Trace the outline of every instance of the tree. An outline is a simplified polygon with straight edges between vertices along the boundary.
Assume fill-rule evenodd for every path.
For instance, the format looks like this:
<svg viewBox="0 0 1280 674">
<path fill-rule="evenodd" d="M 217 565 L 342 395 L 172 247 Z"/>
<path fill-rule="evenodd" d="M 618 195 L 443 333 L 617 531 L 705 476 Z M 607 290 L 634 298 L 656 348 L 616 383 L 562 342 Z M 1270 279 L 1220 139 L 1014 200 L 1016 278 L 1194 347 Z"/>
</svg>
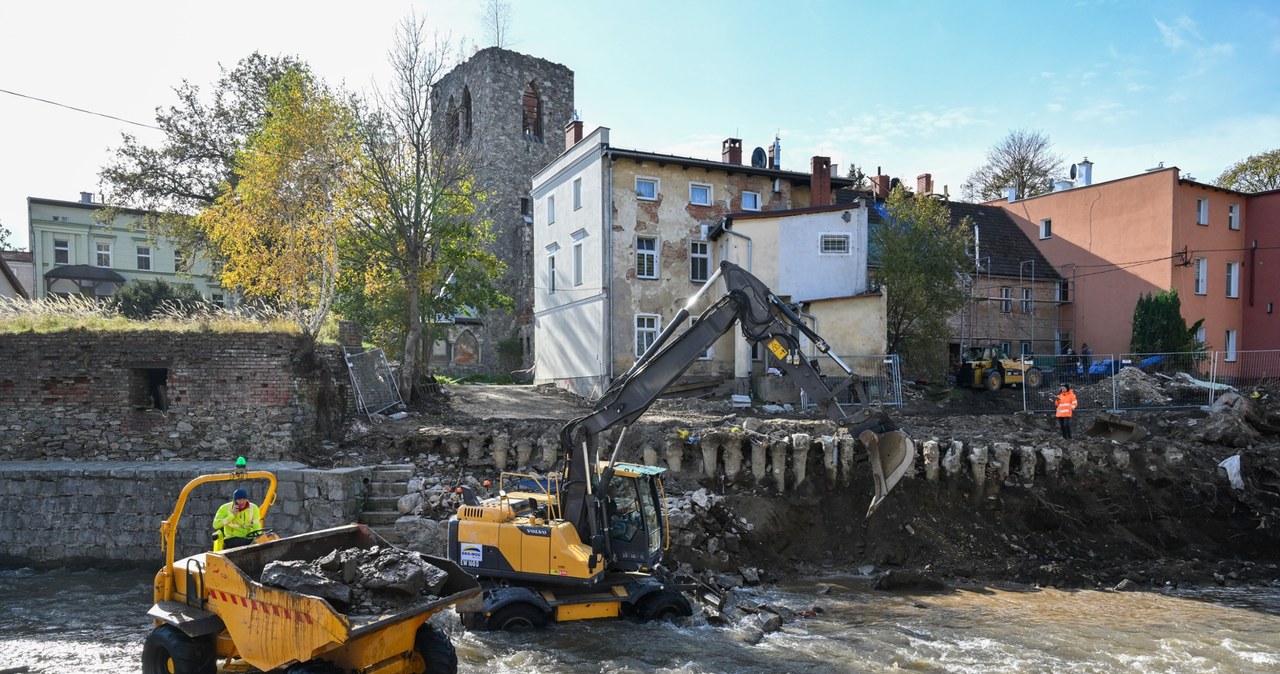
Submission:
<svg viewBox="0 0 1280 674">
<path fill-rule="evenodd" d="M 12 232 L 0 223 L 0 250 L 8 250 L 11 245 L 9 239 L 12 235 Z"/>
<path fill-rule="evenodd" d="M 875 272 L 876 280 L 887 287 L 887 348 L 889 352 L 903 354 L 921 371 L 940 371 L 945 365 L 945 337 L 949 332 L 947 319 L 964 306 L 966 294 L 958 281 L 967 271 L 971 225 L 967 218 L 956 227 L 951 224 L 950 212 L 944 201 L 920 196 L 915 197 L 899 186 L 890 195 L 886 203 L 886 217 L 872 230 L 871 245 L 878 267 Z"/>
<path fill-rule="evenodd" d="M 852 189 L 861 189 L 867 187 L 870 183 L 870 179 L 859 166 L 851 162 L 846 177 L 853 181 Z"/>
<path fill-rule="evenodd" d="M 226 263 L 220 278 L 223 286 L 240 288 L 247 296 L 266 298 L 284 306 L 305 335 L 315 337 L 330 311 L 339 268 L 338 243 L 350 228 L 350 216 L 346 206 L 352 192 L 351 179 L 358 152 L 352 108 L 306 70 L 298 68 L 282 75 L 271 88 L 262 127 L 251 135 L 235 159 L 235 182 L 196 220 Z"/>
<path fill-rule="evenodd" d="M 511 18 L 511 6 L 509 0 L 486 0 L 482 17 L 482 25 L 493 46 L 503 48 L 510 45 L 509 35 Z"/>
<path fill-rule="evenodd" d="M 1044 132 L 1020 129 L 1012 131 L 988 150 L 985 163 L 971 173 L 962 187 L 966 199 L 973 201 L 985 201 L 1001 198 L 1005 187 L 1015 187 L 1019 198 L 1027 198 L 1052 191 L 1053 177 L 1062 175 L 1064 168 L 1064 158 L 1052 152 L 1052 142 Z"/>
<path fill-rule="evenodd" d="M 188 316 L 212 306 L 191 284 L 170 284 L 162 279 L 154 279 L 149 281 L 133 281 L 125 284 L 108 299 L 108 306 L 124 317 L 139 320 L 149 320 L 161 315 L 177 315 Z"/>
<path fill-rule="evenodd" d="M 1218 177 L 1215 183 L 1218 187 L 1244 192 L 1261 192 L 1280 189 L 1280 148 L 1251 156 L 1231 166 Z"/>
<path fill-rule="evenodd" d="M 1196 335 L 1205 319 L 1200 319 L 1193 325 L 1188 327 L 1181 313 L 1181 302 L 1176 290 L 1172 289 L 1140 296 L 1134 310 L 1130 351 L 1134 353 L 1175 353 L 1203 351 L 1204 345 L 1198 342 Z"/>
<path fill-rule="evenodd" d="M 156 122 L 165 137 L 158 147 L 147 146 L 132 134 L 123 134 L 122 144 L 99 174 L 105 189 L 104 221 L 111 222 L 121 208 L 144 210 L 143 224 L 154 233 L 170 237 L 191 261 L 197 253 L 208 253 L 206 237 L 191 218 L 238 184 L 234 166 L 236 155 L 252 131 L 258 128 L 267 109 L 270 88 L 287 72 L 308 70 L 306 64 L 291 57 L 267 57 L 255 53 L 241 60 L 233 70 L 221 69 L 222 74 L 213 87 L 212 100 L 207 102 L 199 87 L 185 80 L 176 90 L 178 104 L 156 109 Z"/>
<path fill-rule="evenodd" d="M 445 71 L 451 50 L 438 39 L 428 44 L 424 22 L 410 15 L 402 23 L 390 56 L 395 79 L 390 95 L 376 97 L 360 109 L 358 123 L 362 153 L 359 169 L 359 205 L 352 224 L 355 240 L 346 248 L 356 253 L 358 282 L 343 283 L 345 288 L 363 285 L 364 308 L 403 306 L 404 345 L 401 357 L 401 390 L 411 399 L 420 356 L 430 341 L 423 341 L 424 327 L 441 315 L 452 315 L 466 306 L 478 311 L 511 302 L 497 291 L 494 282 L 505 266 L 485 249 L 492 238 L 488 221 L 477 216 L 484 195 L 477 193 L 462 146 L 444 133 L 433 133 L 430 124 L 433 85 Z"/>
</svg>

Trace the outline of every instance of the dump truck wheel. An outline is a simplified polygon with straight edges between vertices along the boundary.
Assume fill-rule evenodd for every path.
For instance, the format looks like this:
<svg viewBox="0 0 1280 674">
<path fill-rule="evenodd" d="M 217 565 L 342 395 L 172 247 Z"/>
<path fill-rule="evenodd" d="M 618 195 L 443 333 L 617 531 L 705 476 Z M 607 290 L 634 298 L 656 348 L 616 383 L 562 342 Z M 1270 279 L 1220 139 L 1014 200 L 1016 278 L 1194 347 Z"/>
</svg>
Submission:
<svg viewBox="0 0 1280 674">
<path fill-rule="evenodd" d="M 1039 369 L 1034 367 L 1029 367 L 1024 374 L 1024 387 L 1035 389 L 1038 388 L 1042 385 L 1043 381 L 1042 375 Z"/>
<path fill-rule="evenodd" d="M 692 607 L 687 597 L 678 591 L 670 590 L 659 590 L 648 595 L 642 599 L 638 611 L 641 618 L 652 621 L 665 620 L 691 616 L 693 612 Z"/>
<path fill-rule="evenodd" d="M 519 631 L 539 629 L 546 625 L 547 614 L 539 608 L 528 603 L 516 602 L 500 608 L 487 618 L 486 623 L 488 629 L 492 631 Z"/>
<path fill-rule="evenodd" d="M 1003 385 L 1003 377 L 998 371 L 990 370 L 984 377 L 983 382 L 985 388 L 989 391 L 998 391 Z"/>
<path fill-rule="evenodd" d="M 145 640 L 142 656 L 142 674 L 214 674 L 216 670 L 216 660 L 212 645 L 207 638 L 193 639 L 171 625 L 161 625 L 152 631 Z"/>
<path fill-rule="evenodd" d="M 450 639 L 441 629 L 429 624 L 424 624 L 419 629 L 415 638 L 415 649 L 424 662 L 425 666 L 425 674 L 457 674 L 458 662 L 455 648 Z"/>
</svg>

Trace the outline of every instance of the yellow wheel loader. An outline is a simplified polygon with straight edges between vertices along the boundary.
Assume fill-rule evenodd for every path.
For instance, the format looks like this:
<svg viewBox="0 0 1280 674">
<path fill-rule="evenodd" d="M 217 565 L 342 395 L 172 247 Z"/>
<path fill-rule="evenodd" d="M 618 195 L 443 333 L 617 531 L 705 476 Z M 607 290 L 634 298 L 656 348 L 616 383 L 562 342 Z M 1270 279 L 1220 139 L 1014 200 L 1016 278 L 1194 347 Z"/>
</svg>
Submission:
<svg viewBox="0 0 1280 674">
<path fill-rule="evenodd" d="M 1022 360 L 1013 359 L 1000 347 L 973 347 L 963 352 L 956 376 L 956 384 L 961 387 L 982 388 L 992 392 L 1007 386 L 1022 385 L 1032 389 L 1039 388 L 1043 382 L 1043 373 L 1031 363 L 1030 359 Z"/>
<path fill-rule="evenodd" d="M 448 559 L 420 556 L 434 568 L 437 579 L 431 589 L 399 601 L 395 611 L 370 615 L 358 607 L 342 607 L 339 601 L 262 582 L 266 571 L 273 564 L 337 558 L 337 550 L 374 554 L 394 547 L 363 525 L 353 524 L 289 537 L 259 536 L 249 545 L 175 559 L 176 530 L 189 496 L 195 487 L 212 482 L 262 480 L 269 485 L 260 511 L 264 520 L 275 498 L 277 479 L 270 471 L 248 470 L 241 462 L 233 472 L 197 476 L 184 487 L 170 516 L 161 523 L 161 539 L 166 561 L 154 579 L 154 604 L 148 613 L 155 627 L 145 641 L 142 656 L 142 674 L 208 674 L 238 672 L 284 672 L 288 674 L 339 674 L 349 672 L 385 674 L 456 674 L 457 660 L 450 638 L 426 620 L 448 606 L 479 603 L 480 587 L 476 580 Z"/>
<path fill-rule="evenodd" d="M 471 488 L 463 488 L 463 503 L 449 523 L 448 557 L 479 578 L 484 589 L 483 607 L 473 613 L 460 609 L 466 626 L 496 630 L 538 628 L 549 623 L 598 618 L 657 619 L 692 615 L 692 606 L 685 592 L 700 592 L 696 585 L 679 583 L 660 564 L 671 541 L 662 478 L 665 468 L 616 461 L 626 429 L 642 415 L 666 387 L 736 323 L 750 342 L 761 344 L 777 357 L 780 366 L 832 420 L 843 426 L 867 450 L 876 489 L 868 510 L 869 517 L 909 467 L 915 445 L 882 411 L 866 409 L 850 416 L 837 403 L 836 393 L 861 382 L 859 376 L 829 351 L 829 346 L 759 280 L 738 266 L 722 261 L 719 270 L 672 320 L 632 368 L 613 383 L 589 414 L 569 422 L 559 432 L 565 471 L 547 476 L 504 474 L 496 497 L 481 499 Z M 803 333 L 819 351 L 832 357 L 849 377 L 833 389 L 828 387 L 809 359 L 801 354 L 797 333 Z M 686 325 L 690 308 L 722 277 L 728 290 L 685 331 L 673 338 L 675 331 Z M 600 457 L 599 434 L 616 426 L 621 428 L 609 458 Z"/>
</svg>

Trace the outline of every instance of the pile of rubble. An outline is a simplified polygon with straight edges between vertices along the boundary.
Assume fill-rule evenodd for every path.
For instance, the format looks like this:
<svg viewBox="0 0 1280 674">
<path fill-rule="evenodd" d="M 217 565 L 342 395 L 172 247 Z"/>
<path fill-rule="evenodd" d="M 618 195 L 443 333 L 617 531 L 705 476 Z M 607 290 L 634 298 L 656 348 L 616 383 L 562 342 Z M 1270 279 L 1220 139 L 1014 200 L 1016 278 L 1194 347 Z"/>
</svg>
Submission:
<svg viewBox="0 0 1280 674">
<path fill-rule="evenodd" d="M 370 616 L 397 613 L 417 605 L 439 599 L 448 576 L 446 571 L 430 563 L 420 553 L 391 547 L 374 546 L 370 548 L 348 548 L 334 551 L 316 560 L 273 561 L 266 565 L 260 579 L 261 584 L 326 599 L 339 611 L 346 614 Z"/>
</svg>

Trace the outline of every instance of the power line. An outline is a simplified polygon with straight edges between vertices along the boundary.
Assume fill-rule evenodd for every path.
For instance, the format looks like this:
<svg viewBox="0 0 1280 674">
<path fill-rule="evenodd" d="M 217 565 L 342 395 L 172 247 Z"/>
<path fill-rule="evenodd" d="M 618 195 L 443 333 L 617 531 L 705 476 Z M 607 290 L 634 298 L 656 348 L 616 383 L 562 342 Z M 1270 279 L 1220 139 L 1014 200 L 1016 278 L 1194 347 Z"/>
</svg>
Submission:
<svg viewBox="0 0 1280 674">
<path fill-rule="evenodd" d="M 164 130 L 154 125 L 137 122 L 108 114 L 77 107 L 42 98 L 24 94 L 1 88 L 0 93 L 4 93 L 19 97 L 44 103 L 67 109 L 86 114 L 93 115 L 110 119 L 141 127 L 162 131 Z"/>
</svg>

